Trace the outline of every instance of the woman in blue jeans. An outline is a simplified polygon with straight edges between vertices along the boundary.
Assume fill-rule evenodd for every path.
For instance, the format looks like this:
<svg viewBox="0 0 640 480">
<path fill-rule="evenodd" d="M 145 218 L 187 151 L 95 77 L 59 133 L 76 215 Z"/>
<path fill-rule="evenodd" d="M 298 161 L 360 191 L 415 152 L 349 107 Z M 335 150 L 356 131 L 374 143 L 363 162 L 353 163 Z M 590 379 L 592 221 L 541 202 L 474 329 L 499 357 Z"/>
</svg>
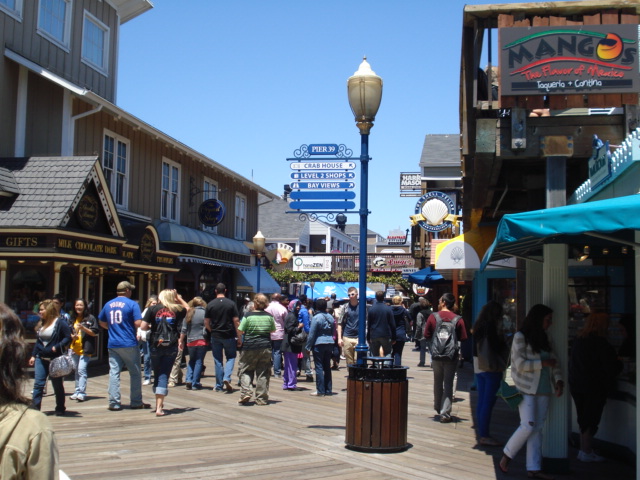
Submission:
<svg viewBox="0 0 640 480">
<path fill-rule="evenodd" d="M 189 361 L 187 366 L 186 383 L 186 390 L 202 390 L 202 385 L 200 381 L 206 352 L 210 349 L 209 334 L 204 328 L 205 310 L 207 303 L 200 297 L 194 297 L 189 303 L 190 309 L 182 326 L 181 335 L 181 342 L 188 347 Z"/>
<path fill-rule="evenodd" d="M 332 395 L 332 385 L 331 356 L 334 344 L 335 319 L 331 315 L 326 312 L 327 304 L 325 298 L 321 298 L 316 301 L 316 312 L 311 321 L 309 334 L 306 346 L 306 350 L 313 353 L 316 375 L 316 385 L 317 391 L 309 395 L 314 396 L 327 396 Z"/>
<path fill-rule="evenodd" d="M 71 338 L 71 348 L 73 352 L 73 359 L 75 367 L 75 389 L 74 394 L 69 398 L 80 402 L 84 402 L 86 396 L 87 376 L 87 370 L 90 360 L 96 349 L 96 337 L 99 332 L 98 322 L 94 316 L 89 313 L 86 300 L 82 298 L 78 298 L 75 302 L 74 309 L 70 322 Z"/>
<path fill-rule="evenodd" d="M 156 396 L 156 416 L 164 416 L 163 404 L 164 398 L 168 393 L 168 379 L 179 350 L 183 350 L 184 345 L 179 339 L 180 334 L 178 330 L 190 307 L 175 290 L 164 289 L 158 296 L 158 304 L 148 309 L 141 324 L 142 330 L 151 330 L 150 341 L 151 358 L 154 374 L 153 390 Z"/>
<path fill-rule="evenodd" d="M 501 331 L 503 309 L 501 305 L 494 301 L 489 301 L 480 311 L 473 328 L 473 340 L 474 370 L 476 374 L 478 397 L 476 412 L 476 423 L 480 445 L 489 446 L 500 446 L 500 442 L 492 438 L 489 434 L 492 411 L 497 399 L 496 395 L 507 366 L 509 347 Z"/>
<path fill-rule="evenodd" d="M 39 314 L 42 319 L 42 325 L 38 333 L 36 342 L 28 365 L 35 367 L 35 377 L 32 398 L 32 407 L 40 411 L 44 388 L 49 374 L 49 364 L 52 359 L 63 354 L 65 349 L 71 342 L 71 332 L 65 318 L 58 315 L 58 311 L 51 300 L 43 300 L 39 307 Z M 51 378 L 56 400 L 55 415 L 62 416 L 65 412 L 65 394 L 62 376 L 57 378 Z"/>
</svg>

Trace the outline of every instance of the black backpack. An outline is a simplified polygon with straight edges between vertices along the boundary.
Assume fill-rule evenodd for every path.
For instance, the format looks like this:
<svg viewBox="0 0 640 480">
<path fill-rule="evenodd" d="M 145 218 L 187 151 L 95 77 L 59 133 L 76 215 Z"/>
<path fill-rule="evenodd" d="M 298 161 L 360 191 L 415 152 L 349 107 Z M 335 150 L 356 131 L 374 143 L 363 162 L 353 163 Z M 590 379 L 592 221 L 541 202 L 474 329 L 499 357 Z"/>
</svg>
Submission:
<svg viewBox="0 0 640 480">
<path fill-rule="evenodd" d="M 167 321 L 165 316 L 156 319 L 156 327 L 152 337 L 152 345 L 159 348 L 161 347 L 165 348 L 170 347 L 176 344 L 178 339 L 178 334 Z"/>
<path fill-rule="evenodd" d="M 457 324 L 461 317 L 456 315 L 452 321 L 448 322 L 443 321 L 438 312 L 434 312 L 434 316 L 436 320 L 436 327 L 432 337 L 431 350 L 431 358 L 437 360 L 452 360 L 457 358 L 459 349 L 456 328 Z"/>
</svg>

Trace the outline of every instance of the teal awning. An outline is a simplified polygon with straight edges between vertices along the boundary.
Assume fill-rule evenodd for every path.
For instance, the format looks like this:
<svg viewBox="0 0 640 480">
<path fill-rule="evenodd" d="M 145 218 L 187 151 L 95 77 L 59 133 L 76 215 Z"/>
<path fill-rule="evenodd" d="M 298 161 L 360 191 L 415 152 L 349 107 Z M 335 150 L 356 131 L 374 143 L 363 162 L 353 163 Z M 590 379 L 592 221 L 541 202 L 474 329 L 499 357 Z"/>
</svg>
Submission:
<svg viewBox="0 0 640 480">
<path fill-rule="evenodd" d="M 260 267 L 260 292 L 257 292 L 257 271 L 258 267 L 251 267 L 238 270 L 237 282 L 236 286 L 238 291 L 249 291 L 266 294 L 279 293 L 281 292 L 281 287 L 269 273 L 264 268 Z"/>
<path fill-rule="evenodd" d="M 539 255 L 544 244 L 557 243 L 583 245 L 599 240 L 640 247 L 634 240 L 635 230 L 640 230 L 640 195 L 629 196 L 541 210 L 504 215 L 498 226 L 495 239 L 483 258 L 480 268 L 483 271 L 489 262 L 510 256 L 528 258 Z"/>
<path fill-rule="evenodd" d="M 245 255 L 250 255 L 249 248 L 241 241 L 198 230 L 173 223 L 167 222 L 161 222 L 156 225 L 157 232 L 162 242 L 172 243 L 193 244 L 222 251 Z"/>
</svg>

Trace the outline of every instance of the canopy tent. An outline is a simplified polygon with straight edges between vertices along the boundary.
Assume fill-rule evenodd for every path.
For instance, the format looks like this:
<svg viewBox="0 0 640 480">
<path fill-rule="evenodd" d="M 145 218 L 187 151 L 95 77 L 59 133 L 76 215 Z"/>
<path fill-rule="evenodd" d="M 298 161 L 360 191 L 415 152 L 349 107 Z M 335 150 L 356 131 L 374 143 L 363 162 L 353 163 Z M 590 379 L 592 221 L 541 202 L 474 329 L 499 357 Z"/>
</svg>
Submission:
<svg viewBox="0 0 640 480">
<path fill-rule="evenodd" d="M 348 299 L 348 294 L 347 292 L 350 287 L 360 288 L 358 282 L 315 282 L 312 290 L 310 283 L 305 283 L 304 287 L 304 291 L 308 298 L 313 299 L 329 297 L 335 292 L 337 300 Z M 366 299 L 371 299 L 375 298 L 375 291 L 367 285 Z"/>
<path fill-rule="evenodd" d="M 237 285 L 237 290 L 244 292 L 252 292 L 268 294 L 276 293 L 280 293 L 282 290 L 280 286 L 272 276 L 268 273 L 266 269 L 260 267 L 254 266 L 254 267 L 238 270 Z M 260 292 L 257 292 L 257 284 L 258 268 L 259 268 L 260 280 Z"/>
<path fill-rule="evenodd" d="M 479 269 L 484 270 L 489 262 L 510 256 L 528 259 L 534 258 L 541 254 L 543 244 L 556 243 L 581 245 L 615 243 L 636 247 L 640 247 L 634 240 L 634 231 L 640 229 L 640 195 L 629 196 L 541 210 L 505 215 L 501 220 L 498 226 L 495 239 L 483 259 Z"/>
<path fill-rule="evenodd" d="M 422 286 L 429 287 L 435 283 L 445 280 L 443 276 L 434 269 L 427 267 L 423 269 L 413 273 L 409 275 L 409 281 Z"/>
</svg>

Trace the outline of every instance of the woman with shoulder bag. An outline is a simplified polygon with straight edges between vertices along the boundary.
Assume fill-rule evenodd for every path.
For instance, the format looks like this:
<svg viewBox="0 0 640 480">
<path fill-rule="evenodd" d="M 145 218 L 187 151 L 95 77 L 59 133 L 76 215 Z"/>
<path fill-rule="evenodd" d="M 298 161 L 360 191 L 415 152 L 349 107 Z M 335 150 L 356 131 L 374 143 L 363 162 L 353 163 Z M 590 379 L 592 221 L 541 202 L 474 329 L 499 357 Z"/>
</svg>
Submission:
<svg viewBox="0 0 640 480">
<path fill-rule="evenodd" d="M 327 301 L 323 298 L 316 300 L 316 312 L 311 321 L 310 329 L 306 346 L 306 350 L 313 353 L 313 358 L 315 366 L 317 391 L 309 395 L 314 396 L 328 396 L 332 395 L 332 384 L 331 357 L 334 341 L 334 337 L 335 319 L 326 312 Z"/>
<path fill-rule="evenodd" d="M 141 324 L 142 330 L 151 330 L 150 343 L 152 366 L 154 374 L 153 390 L 156 397 L 156 416 L 164 416 L 163 404 L 164 398 L 168 393 L 168 382 L 170 374 L 179 350 L 183 350 L 184 345 L 179 338 L 178 324 L 179 326 L 189 310 L 189 306 L 175 290 L 165 289 L 160 292 L 158 298 L 158 304 L 148 309 Z"/>
<path fill-rule="evenodd" d="M 289 303 L 287 308 L 289 312 L 285 319 L 285 334 L 282 341 L 281 350 L 284 355 L 283 382 L 283 390 L 289 390 L 293 391 L 297 390 L 297 377 L 296 372 L 297 370 L 298 356 L 302 351 L 303 345 L 294 345 L 291 341 L 292 338 L 303 331 L 303 323 L 298 320 L 301 304 L 299 300 L 295 299 Z"/>
<path fill-rule="evenodd" d="M 88 312 L 88 306 L 85 299 L 79 297 L 74 304 L 74 310 L 70 322 L 70 326 L 72 334 L 71 348 L 73 352 L 72 358 L 75 366 L 75 389 L 74 394 L 69 398 L 80 402 L 84 402 L 86 396 L 87 374 L 87 368 L 89 364 L 91 356 L 95 353 L 95 339 L 99 332 L 98 323 L 95 317 Z"/>
<path fill-rule="evenodd" d="M 46 380 L 49 375 L 49 366 L 52 359 L 62 355 L 71 342 L 71 333 L 67 321 L 59 315 L 57 309 L 51 300 L 43 300 L 39 307 L 39 314 L 42 319 L 42 326 L 37 335 L 37 339 L 28 366 L 33 366 L 35 375 L 32 398 L 32 407 L 37 410 L 41 409 L 42 398 Z M 55 414 L 61 417 L 65 412 L 65 395 L 63 377 L 51 378 L 51 382 L 54 390 L 56 403 Z"/>
<path fill-rule="evenodd" d="M 204 320 L 205 318 L 205 308 L 208 304 L 200 297 L 195 297 L 188 303 L 190 308 L 182 325 L 181 336 L 181 342 L 187 346 L 189 359 L 187 366 L 186 381 L 186 390 L 202 390 L 201 377 L 206 353 L 210 348 L 209 333 L 205 328 Z"/>
<path fill-rule="evenodd" d="M 500 442 L 492 438 L 489 433 L 492 411 L 497 399 L 496 395 L 506 369 L 509 352 L 509 347 L 500 331 L 503 310 L 501 305 L 494 301 L 489 301 L 480 311 L 473 328 L 473 350 L 474 370 L 476 374 L 478 397 L 476 412 L 479 444 L 486 446 L 501 446 Z"/>
<path fill-rule="evenodd" d="M 553 310 L 545 305 L 538 304 L 533 306 L 527 315 L 520 330 L 515 334 L 511 350 L 512 377 L 518 390 L 524 395 L 519 405 L 520 425 L 511 437 L 503 450 L 503 456 L 499 463 L 499 467 L 503 473 L 507 473 L 510 461 L 526 443 L 527 453 L 526 465 L 528 477 L 546 480 L 554 480 L 552 476 L 545 474 L 542 470 L 542 431 L 547 415 L 551 395 L 562 396 L 564 387 L 560 367 L 551 342 L 546 332 L 551 325 Z"/>
<path fill-rule="evenodd" d="M 402 304 L 402 296 L 397 295 L 392 298 L 392 311 L 396 326 L 396 341 L 392 346 L 392 354 L 395 366 L 402 366 L 402 355 L 405 344 L 407 340 L 407 335 L 410 330 L 410 318 L 409 313 Z"/>
</svg>

